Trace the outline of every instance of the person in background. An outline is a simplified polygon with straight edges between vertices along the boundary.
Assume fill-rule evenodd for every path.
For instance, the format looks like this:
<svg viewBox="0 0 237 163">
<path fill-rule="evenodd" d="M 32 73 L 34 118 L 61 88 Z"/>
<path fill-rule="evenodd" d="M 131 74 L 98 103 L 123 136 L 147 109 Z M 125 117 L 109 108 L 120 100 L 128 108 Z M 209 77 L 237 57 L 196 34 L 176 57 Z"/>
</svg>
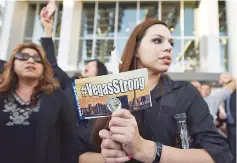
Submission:
<svg viewBox="0 0 237 163">
<path fill-rule="evenodd" d="M 47 60 L 44 50 L 34 43 L 25 43 L 17 46 L 13 51 L 8 62 L 6 64 L 0 78 L 0 140 L 0 162 L 5 163 L 74 163 L 78 162 L 76 122 L 76 114 L 71 108 L 69 103 L 64 93 L 59 90 L 59 83 L 53 76 L 53 72 L 50 65 Z"/>
<path fill-rule="evenodd" d="M 103 118 L 99 118 L 96 122 L 92 134 L 93 140 L 97 150 L 93 151 L 87 150 L 79 151 L 81 154 L 79 158 L 80 163 L 113 163 L 117 162 L 122 163 L 128 161 L 132 163 L 144 162 L 149 163 L 155 162 L 166 163 L 215 163 L 230 163 L 232 159 L 228 146 L 221 135 L 217 131 L 215 127 L 207 105 L 195 87 L 188 82 L 174 81 L 164 74 L 168 70 L 171 63 L 173 43 L 171 33 L 166 24 L 156 19 L 147 19 L 135 27 L 130 36 L 125 47 L 122 57 L 122 65 L 120 65 L 120 72 L 125 72 L 136 69 L 148 68 L 148 75 L 149 85 L 151 92 L 152 108 L 137 111 L 132 113 L 125 109 L 121 109 L 113 113 L 111 117 Z M 176 132 L 180 131 L 177 127 L 174 117 L 178 113 L 182 113 L 187 115 L 187 121 L 189 134 L 193 141 L 190 144 L 190 149 L 182 149 L 178 148 L 176 138 Z"/>
<path fill-rule="evenodd" d="M 221 104 L 216 114 L 217 117 L 214 122 L 215 122 L 215 126 L 216 126 L 220 134 L 222 134 L 226 139 L 227 137 L 227 126 L 226 121 L 227 115 L 226 115 L 224 103 L 222 104 Z M 226 140 L 227 142 L 227 139 Z"/>
<path fill-rule="evenodd" d="M 207 103 L 211 114 L 213 117 L 215 121 L 217 117 L 217 113 L 220 106 L 227 98 L 232 93 L 236 90 L 236 80 L 232 78 L 231 79 L 230 81 L 226 82 L 226 79 L 222 77 L 225 76 L 225 73 L 224 73 L 220 75 L 219 83 L 221 84 L 223 85 L 223 87 L 219 89 L 214 90 L 210 95 L 209 86 L 205 86 L 204 84 L 204 88 L 202 91 L 202 95 L 204 99 Z M 226 83 L 224 84 L 221 83 Z M 202 87 L 203 89 L 203 86 Z"/>
<path fill-rule="evenodd" d="M 236 91 L 235 91 L 230 95 L 225 102 L 225 106 L 227 115 L 227 136 L 228 134 L 227 140 L 231 151 L 234 158 L 232 162 L 232 163 L 236 163 Z"/>
<path fill-rule="evenodd" d="M 206 84 L 202 84 L 201 87 L 201 89 L 200 89 L 202 97 L 204 98 L 208 97 L 211 93 L 211 89 L 212 89 L 210 85 Z"/>
<path fill-rule="evenodd" d="M 228 124 L 226 125 L 227 129 L 227 141 L 229 145 L 231 152 L 234 157 L 232 163 L 236 163 L 236 81 L 233 77 L 232 74 L 227 72 L 228 73 L 222 73 L 220 77 L 220 84 L 224 86 L 222 87 L 225 87 L 231 84 L 235 89 L 233 89 L 232 93 L 230 94 L 229 95 L 225 101 L 224 105 L 225 107 L 225 112 L 221 111 L 223 112 L 220 111 L 220 114 L 218 114 L 219 125 L 222 125 L 220 124 L 222 121 L 223 125 Z"/>
<path fill-rule="evenodd" d="M 84 69 L 82 72 L 83 73 L 76 73 L 73 78 L 75 79 L 84 78 L 99 76 L 106 75 L 108 74 L 107 68 L 106 67 L 102 62 L 97 59 L 93 60 L 89 60 Z"/>
<path fill-rule="evenodd" d="M 195 87 L 196 87 L 199 92 L 201 93 L 201 83 L 197 81 L 192 81 L 191 84 Z"/>
<path fill-rule="evenodd" d="M 72 80 L 76 79 L 92 77 L 104 75 L 107 75 L 108 73 L 106 66 L 100 61 L 95 59 L 96 60 L 92 60 L 88 61 L 83 71 L 75 76 L 71 78 L 58 66 L 57 61 L 55 55 L 54 44 L 52 39 L 53 23 L 54 16 L 53 16 L 49 19 L 43 16 L 47 15 L 47 11 L 44 7 L 40 12 L 41 23 L 43 27 L 44 31 L 44 37 L 41 38 L 41 43 L 43 48 L 45 49 L 47 58 L 49 62 L 50 62 L 56 78 L 58 78 L 60 82 L 61 88 L 63 90 L 65 90 L 65 92 L 68 98 L 72 108 L 76 111 L 77 107 L 74 100 L 74 91 L 72 90 L 72 86 L 71 84 Z M 78 138 L 82 144 L 78 146 L 79 148 L 85 146 L 88 148 L 93 149 L 93 145 L 90 137 L 92 129 L 94 122 L 94 120 L 79 120 L 77 121 L 78 127 L 77 125 Z"/>
</svg>

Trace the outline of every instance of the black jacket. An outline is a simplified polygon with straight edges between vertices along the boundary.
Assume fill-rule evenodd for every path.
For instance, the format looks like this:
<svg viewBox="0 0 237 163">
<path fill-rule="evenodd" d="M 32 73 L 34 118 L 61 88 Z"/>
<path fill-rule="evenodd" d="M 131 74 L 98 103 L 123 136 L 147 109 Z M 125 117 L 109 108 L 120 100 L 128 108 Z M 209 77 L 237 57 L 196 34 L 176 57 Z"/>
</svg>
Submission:
<svg viewBox="0 0 237 163">
<path fill-rule="evenodd" d="M 50 63 L 54 72 L 55 77 L 59 80 L 61 89 L 66 91 L 67 96 L 73 110 L 77 111 L 77 107 L 74 98 L 75 98 L 74 95 L 72 88 L 71 81 L 75 79 L 76 78 L 71 78 L 58 66 L 57 61 L 55 55 L 54 44 L 52 38 L 41 38 L 41 43 L 46 53 L 47 59 Z M 85 148 L 92 150 L 93 149 L 93 145 L 91 139 L 91 132 L 93 125 L 94 120 L 79 120 L 79 118 L 78 116 L 77 129 L 78 139 L 80 140 L 78 145 L 79 151 L 85 151 Z M 80 152 L 79 154 L 79 155 L 83 153 Z"/>
<path fill-rule="evenodd" d="M 36 161 L 33 163 L 60 163 L 60 159 L 62 163 L 76 163 L 78 158 L 78 141 L 77 117 L 77 113 L 71 98 L 69 98 L 72 94 L 71 89 L 66 89 L 71 86 L 71 81 L 68 75 L 62 70 L 58 67 L 55 55 L 54 54 L 54 46 L 52 38 L 41 38 L 41 43 L 46 53 L 46 57 L 52 66 L 54 73 L 55 77 L 59 80 L 61 89 L 65 90 L 63 94 L 62 91 L 58 91 L 50 95 L 42 95 L 42 102 L 41 106 L 43 111 L 43 114 L 41 110 L 42 117 L 42 121 L 40 122 L 39 129 L 42 129 L 42 132 L 39 130 L 38 140 L 37 141 L 38 145 L 36 151 Z M 0 72 L 2 72 L 4 68 L 5 61 L 0 60 Z M 56 118 L 53 122 L 51 118 Z"/>
<path fill-rule="evenodd" d="M 213 123 L 213 118 L 210 113 L 207 104 L 201 96 L 197 91 L 190 83 L 186 82 L 180 82 L 172 80 L 166 76 L 162 76 L 160 84 L 153 90 L 151 92 L 152 104 L 152 108 L 142 111 L 136 115 L 139 123 L 139 128 L 143 137 L 150 140 L 158 141 L 166 145 L 174 147 L 176 144 L 175 139 L 175 135 L 177 131 L 177 123 L 173 117 L 176 113 L 186 113 L 187 117 L 187 123 L 189 131 L 192 141 L 190 148 L 202 148 L 206 150 L 212 157 L 216 163 L 228 163 L 232 161 L 232 156 L 228 147 L 224 139 L 218 132 L 216 128 Z"/>
<path fill-rule="evenodd" d="M 230 104 L 229 108 L 230 106 L 230 111 L 232 116 L 234 120 L 234 124 L 236 125 L 236 91 L 234 91 L 230 96 Z M 227 109 L 227 104 L 226 103 L 227 103 L 225 100 L 225 108 L 225 109 L 227 113 L 226 107 Z"/>
<path fill-rule="evenodd" d="M 47 60 L 48 60 L 51 65 L 54 72 L 55 78 L 57 78 L 59 80 L 61 89 L 64 90 L 67 88 L 71 87 L 71 80 L 69 76 L 58 66 L 55 54 L 54 45 L 52 38 L 43 37 L 42 39 L 41 37 L 41 44 L 46 53 Z"/>
<path fill-rule="evenodd" d="M 78 145 L 76 127 L 76 115 L 72 108 L 68 102 L 67 98 L 64 93 L 58 90 L 53 93 L 48 95 L 44 94 L 40 95 L 40 108 L 38 114 L 36 129 L 36 145 L 33 158 L 34 161 L 31 163 L 78 163 Z M 4 98 L 0 95 L 0 108 L 4 108 L 3 103 Z M 11 157 L 11 155 L 8 156 Z"/>
<path fill-rule="evenodd" d="M 2 73 L 4 69 L 4 67 L 5 61 L 1 60 L 0 61 L 0 73 Z"/>
</svg>

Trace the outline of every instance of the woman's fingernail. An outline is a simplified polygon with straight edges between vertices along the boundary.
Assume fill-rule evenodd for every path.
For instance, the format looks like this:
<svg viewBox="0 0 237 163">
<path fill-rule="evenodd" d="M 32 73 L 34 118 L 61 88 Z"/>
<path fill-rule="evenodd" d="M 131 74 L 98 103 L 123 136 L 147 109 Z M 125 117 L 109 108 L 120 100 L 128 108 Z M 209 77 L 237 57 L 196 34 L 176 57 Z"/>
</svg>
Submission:
<svg viewBox="0 0 237 163">
<path fill-rule="evenodd" d="M 129 156 L 128 154 L 128 159 L 131 159 L 132 157 L 133 156 Z"/>
</svg>

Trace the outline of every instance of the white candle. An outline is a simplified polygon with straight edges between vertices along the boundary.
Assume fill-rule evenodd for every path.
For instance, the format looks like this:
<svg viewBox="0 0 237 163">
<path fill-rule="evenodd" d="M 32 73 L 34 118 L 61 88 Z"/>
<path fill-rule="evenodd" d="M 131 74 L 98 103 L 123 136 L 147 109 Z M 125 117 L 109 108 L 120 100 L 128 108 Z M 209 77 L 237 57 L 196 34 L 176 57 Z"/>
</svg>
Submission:
<svg viewBox="0 0 237 163">
<path fill-rule="evenodd" d="M 113 67 L 112 72 L 114 74 L 119 73 L 119 64 L 122 64 L 122 62 L 118 56 L 117 55 L 115 50 L 114 50 L 112 51 L 111 52 L 111 59 L 112 63 L 111 61 Z"/>
</svg>

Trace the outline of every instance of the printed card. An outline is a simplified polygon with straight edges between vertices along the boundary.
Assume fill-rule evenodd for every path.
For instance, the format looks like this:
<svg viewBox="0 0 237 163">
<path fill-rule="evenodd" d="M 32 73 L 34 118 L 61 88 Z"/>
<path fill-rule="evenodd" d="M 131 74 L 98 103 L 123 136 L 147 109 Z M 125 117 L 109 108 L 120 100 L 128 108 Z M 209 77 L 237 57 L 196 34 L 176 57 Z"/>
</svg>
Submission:
<svg viewBox="0 0 237 163">
<path fill-rule="evenodd" d="M 75 99 L 78 110 L 79 118 L 82 119 L 87 119 L 110 116 L 114 111 L 122 108 L 127 109 L 131 112 L 144 109 L 152 107 L 151 100 L 148 82 L 148 73 L 147 69 L 140 69 L 116 74 L 100 76 L 88 78 L 78 79 L 73 82 L 72 85 L 74 91 Z"/>
</svg>

